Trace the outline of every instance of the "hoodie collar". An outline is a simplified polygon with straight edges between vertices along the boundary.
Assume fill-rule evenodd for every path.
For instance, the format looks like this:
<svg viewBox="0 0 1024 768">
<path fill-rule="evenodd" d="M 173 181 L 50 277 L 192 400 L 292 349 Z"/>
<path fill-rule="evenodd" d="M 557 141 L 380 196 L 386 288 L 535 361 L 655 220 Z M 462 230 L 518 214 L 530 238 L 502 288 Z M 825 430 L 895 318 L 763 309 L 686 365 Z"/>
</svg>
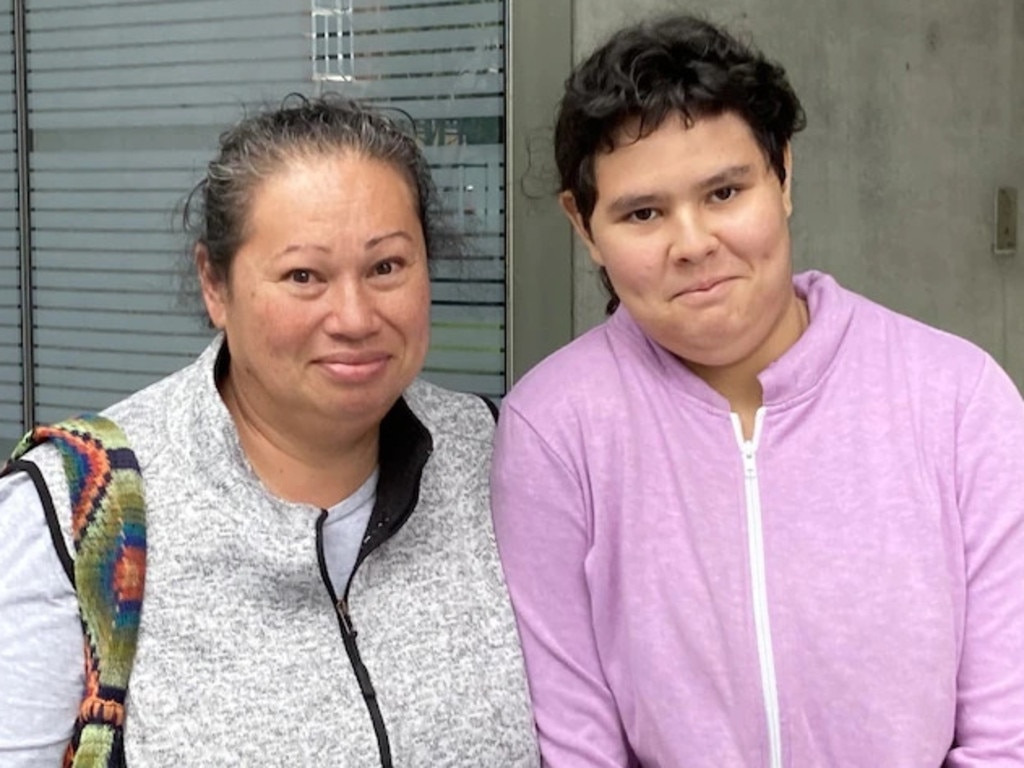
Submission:
<svg viewBox="0 0 1024 768">
<path fill-rule="evenodd" d="M 824 378 L 833 364 L 849 326 L 854 311 L 851 296 L 829 275 L 814 270 L 794 275 L 793 284 L 797 294 L 807 302 L 810 318 L 809 326 L 798 340 L 778 359 L 762 371 L 758 378 L 762 385 L 764 405 L 769 407 L 781 405 L 809 394 Z M 608 322 L 614 332 L 624 335 L 640 356 L 640 364 L 649 365 L 684 393 L 714 410 L 729 410 L 729 403 L 688 368 L 673 354 L 649 338 L 636 323 L 625 307 L 621 305 Z"/>
</svg>

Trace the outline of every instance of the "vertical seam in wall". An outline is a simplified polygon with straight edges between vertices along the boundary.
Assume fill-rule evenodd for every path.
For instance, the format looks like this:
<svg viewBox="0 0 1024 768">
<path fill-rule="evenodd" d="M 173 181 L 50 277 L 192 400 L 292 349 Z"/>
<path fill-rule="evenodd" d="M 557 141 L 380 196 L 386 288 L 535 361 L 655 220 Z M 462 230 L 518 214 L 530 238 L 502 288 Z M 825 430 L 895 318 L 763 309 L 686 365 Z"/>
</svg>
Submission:
<svg viewBox="0 0 1024 768">
<path fill-rule="evenodd" d="M 504 334 L 505 354 L 504 389 L 506 393 L 512 386 L 514 377 L 516 344 L 514 338 L 515 329 L 512 320 L 512 309 L 515 299 L 513 273 L 514 233 L 512 221 L 514 202 L 513 180 L 511 171 L 514 167 L 512 125 L 514 117 L 513 93 L 515 86 L 512 63 L 513 47 L 516 43 L 513 36 L 512 0 L 506 0 L 503 5 L 504 35 L 504 65 L 505 83 L 504 106 L 504 179 L 505 199 L 504 204 L 505 256 Z"/>
<path fill-rule="evenodd" d="M 1009 337 L 1008 326 L 1010 319 L 1009 307 L 1008 304 L 1009 300 L 1008 275 L 1004 274 L 1010 270 L 1000 270 L 1004 272 L 1003 279 L 1000 280 L 1001 288 L 1001 309 L 1002 313 L 1001 332 L 1001 364 L 1005 367 L 1010 368 L 1010 363 Z M 1024 385 L 1024 382 L 1017 382 L 1019 386 Z"/>
<path fill-rule="evenodd" d="M 26 9 L 26 0 L 14 0 L 13 14 L 15 95 L 17 163 L 18 237 L 20 272 L 22 395 L 22 428 L 26 431 L 34 426 L 35 416 L 34 346 L 34 330 L 30 182 L 29 176 L 31 143 L 28 109 Z"/>
</svg>

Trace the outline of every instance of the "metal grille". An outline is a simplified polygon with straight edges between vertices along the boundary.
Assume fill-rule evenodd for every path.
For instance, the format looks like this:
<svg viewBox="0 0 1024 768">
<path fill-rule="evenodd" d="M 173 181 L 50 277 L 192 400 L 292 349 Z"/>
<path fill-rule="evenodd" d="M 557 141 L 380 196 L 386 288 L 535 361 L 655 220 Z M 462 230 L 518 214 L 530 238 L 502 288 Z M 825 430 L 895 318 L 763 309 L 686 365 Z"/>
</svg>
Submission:
<svg viewBox="0 0 1024 768">
<path fill-rule="evenodd" d="M 311 21 L 312 30 L 311 41 L 312 80 L 319 81 L 348 82 L 354 80 L 354 37 L 352 0 L 312 0 Z"/>
</svg>

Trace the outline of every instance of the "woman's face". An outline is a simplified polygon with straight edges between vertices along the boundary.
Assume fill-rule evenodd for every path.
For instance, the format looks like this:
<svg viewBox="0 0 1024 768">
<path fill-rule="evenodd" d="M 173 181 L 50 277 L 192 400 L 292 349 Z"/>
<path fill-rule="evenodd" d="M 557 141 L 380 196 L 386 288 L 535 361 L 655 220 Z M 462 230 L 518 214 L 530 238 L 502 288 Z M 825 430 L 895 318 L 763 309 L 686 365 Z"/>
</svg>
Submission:
<svg viewBox="0 0 1024 768">
<path fill-rule="evenodd" d="M 227 281 L 216 281 L 201 252 L 198 256 L 204 300 L 214 325 L 225 331 L 232 361 L 222 388 L 227 401 L 272 429 L 315 431 L 375 427 L 422 368 L 429 344 L 430 291 L 425 243 L 413 190 L 406 178 L 388 164 L 350 152 L 296 157 L 253 190 L 244 241 L 233 261 Z"/>
<path fill-rule="evenodd" d="M 745 120 L 732 112 L 698 119 L 691 125 L 673 115 L 647 135 L 637 139 L 638 126 L 632 124 L 612 151 L 595 156 L 594 168 L 597 198 L 588 229 L 571 205 L 568 209 L 596 264 L 604 267 L 623 305 L 651 338 L 693 366 L 729 369 L 755 359 L 761 369 L 792 345 L 800 333 L 797 296 L 792 288 L 789 219 L 792 208 L 789 181 L 781 182 Z"/>
</svg>

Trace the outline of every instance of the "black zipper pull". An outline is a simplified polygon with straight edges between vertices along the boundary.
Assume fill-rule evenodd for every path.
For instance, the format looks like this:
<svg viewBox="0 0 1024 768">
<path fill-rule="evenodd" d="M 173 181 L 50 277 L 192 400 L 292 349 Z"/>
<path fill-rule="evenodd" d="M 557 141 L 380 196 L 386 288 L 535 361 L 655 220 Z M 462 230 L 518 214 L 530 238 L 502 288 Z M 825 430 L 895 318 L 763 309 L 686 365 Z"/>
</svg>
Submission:
<svg viewBox="0 0 1024 768">
<path fill-rule="evenodd" d="M 348 610 L 347 603 L 343 598 L 336 603 L 336 608 L 341 620 L 343 631 L 353 640 L 356 638 L 357 634 L 352 623 Z"/>
<path fill-rule="evenodd" d="M 352 623 L 346 600 L 342 599 L 337 602 L 337 610 L 341 619 L 342 629 L 346 636 L 346 644 L 351 647 L 350 657 L 362 694 L 368 702 L 376 699 L 376 694 L 367 670 L 358 652 L 355 642 L 357 634 Z"/>
</svg>

